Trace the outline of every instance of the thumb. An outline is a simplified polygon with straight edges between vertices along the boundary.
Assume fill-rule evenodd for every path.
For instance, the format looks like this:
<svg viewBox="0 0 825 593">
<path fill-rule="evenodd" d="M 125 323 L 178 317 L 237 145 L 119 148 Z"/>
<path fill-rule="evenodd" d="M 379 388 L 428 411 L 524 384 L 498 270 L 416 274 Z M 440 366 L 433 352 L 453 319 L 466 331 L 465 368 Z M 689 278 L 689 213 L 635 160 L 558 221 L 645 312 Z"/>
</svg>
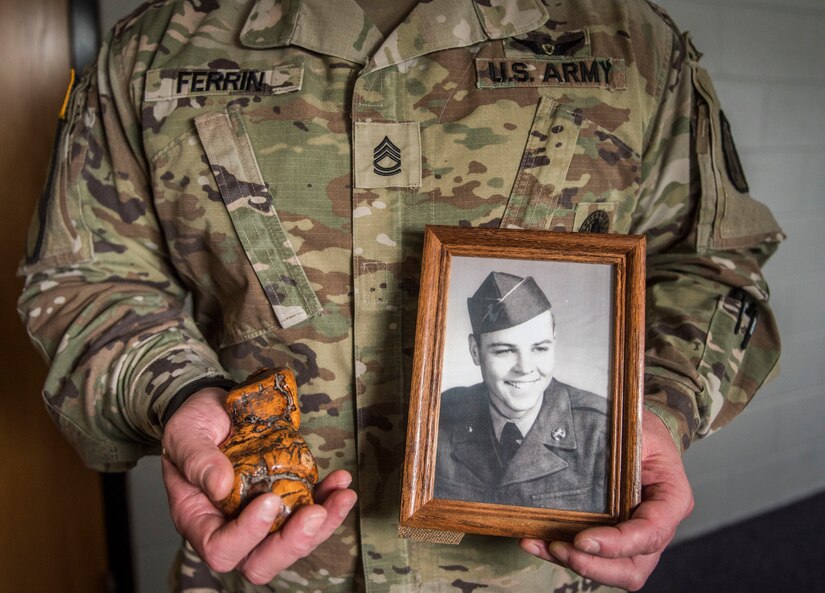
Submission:
<svg viewBox="0 0 825 593">
<path fill-rule="evenodd" d="M 222 441 L 228 431 L 229 421 L 228 415 L 222 405 L 222 393 L 211 393 L 218 390 L 206 389 L 190 397 L 175 413 L 165 427 L 163 438 L 163 452 L 165 457 L 178 468 L 187 482 L 203 492 L 213 501 L 221 500 L 230 493 L 234 477 L 234 471 L 231 463 L 215 443 Z"/>
<path fill-rule="evenodd" d="M 181 472 L 186 480 L 209 497 L 213 501 L 218 501 L 228 496 L 231 490 L 234 478 L 234 471 L 230 461 L 210 439 L 199 436 L 194 436 L 179 443 L 178 447 L 167 451 L 168 458 Z"/>
</svg>

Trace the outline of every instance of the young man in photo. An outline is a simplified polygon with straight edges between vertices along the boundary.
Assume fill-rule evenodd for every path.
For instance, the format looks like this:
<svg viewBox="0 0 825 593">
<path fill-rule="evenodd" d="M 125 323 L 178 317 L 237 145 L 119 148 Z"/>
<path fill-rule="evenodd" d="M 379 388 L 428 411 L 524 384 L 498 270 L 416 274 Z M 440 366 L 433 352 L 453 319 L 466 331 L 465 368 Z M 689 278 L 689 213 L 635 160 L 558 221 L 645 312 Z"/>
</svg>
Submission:
<svg viewBox="0 0 825 593">
<path fill-rule="evenodd" d="M 556 330 L 551 304 L 533 278 L 492 271 L 467 303 L 473 332 L 468 337 L 470 356 L 480 369 L 483 382 L 469 387 L 455 387 L 442 393 L 434 497 L 500 504 L 593 512 L 604 512 L 606 505 L 605 495 L 608 430 L 606 399 L 554 379 Z"/>
</svg>

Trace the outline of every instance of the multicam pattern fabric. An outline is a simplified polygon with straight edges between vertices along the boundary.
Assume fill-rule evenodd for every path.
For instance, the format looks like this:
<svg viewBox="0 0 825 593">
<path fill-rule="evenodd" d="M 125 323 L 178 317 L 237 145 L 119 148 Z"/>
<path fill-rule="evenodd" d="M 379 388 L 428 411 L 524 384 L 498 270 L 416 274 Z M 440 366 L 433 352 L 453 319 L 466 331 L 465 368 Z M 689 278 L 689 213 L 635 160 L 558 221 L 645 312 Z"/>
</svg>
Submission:
<svg viewBox="0 0 825 593">
<path fill-rule="evenodd" d="M 88 465 L 103 470 L 122 470 L 157 450 L 165 412 L 177 394 L 202 381 L 240 380 L 261 366 L 293 368 L 300 388 L 305 436 L 323 474 L 340 467 L 353 472 L 361 504 L 332 539 L 266 587 L 254 588 L 236 575 L 215 575 L 189 550 L 183 551 L 178 588 L 202 591 L 588 591 L 605 589 L 522 553 L 506 539 L 468 537 L 457 547 L 397 539 L 397 518 L 423 228 L 425 224 L 645 233 L 648 247 L 646 405 L 665 421 L 680 448 L 724 425 L 742 409 L 777 363 L 779 342 L 760 268 L 783 235 L 768 210 L 737 190 L 726 169 L 719 106 L 694 49 L 658 9 L 639 1 L 439 0 L 421 3 L 385 40 L 352 0 L 179 0 L 150 3 L 114 29 L 92 70 L 77 84 L 59 141 L 56 164 L 35 221 L 22 271 L 28 278 L 19 309 L 34 341 L 52 366 L 43 392 L 46 406 Z M 353 146 L 353 124 L 386 124 L 386 137 L 398 149 L 375 170 L 390 174 L 398 166 L 420 167 L 420 183 L 358 188 L 353 185 L 352 161 L 374 162 L 374 146 Z M 420 157 L 392 140 L 398 123 L 414 124 L 420 135 Z M 605 64 L 621 64 L 622 84 L 567 84 L 607 74 Z M 479 63 L 490 65 L 505 84 L 486 84 Z"/>
</svg>

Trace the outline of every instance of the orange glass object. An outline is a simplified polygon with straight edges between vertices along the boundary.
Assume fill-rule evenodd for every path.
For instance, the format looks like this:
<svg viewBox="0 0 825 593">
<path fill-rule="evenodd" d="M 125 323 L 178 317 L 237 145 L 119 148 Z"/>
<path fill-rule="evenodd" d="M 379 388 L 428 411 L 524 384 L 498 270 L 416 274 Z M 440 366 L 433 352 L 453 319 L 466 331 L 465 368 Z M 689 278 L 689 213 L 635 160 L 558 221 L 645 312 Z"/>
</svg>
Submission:
<svg viewBox="0 0 825 593">
<path fill-rule="evenodd" d="M 279 530 L 290 514 L 302 506 L 313 503 L 313 490 L 318 478 L 316 462 L 305 441 L 299 432 L 300 416 L 295 378 L 288 368 L 261 369 L 228 393 L 225 405 L 232 421 L 230 435 L 219 447 L 234 465 L 235 477 L 232 493 L 219 504 L 226 515 L 234 518 L 257 495 L 270 491 L 280 496 L 283 503 L 283 510 L 273 523 L 270 532 Z"/>
</svg>

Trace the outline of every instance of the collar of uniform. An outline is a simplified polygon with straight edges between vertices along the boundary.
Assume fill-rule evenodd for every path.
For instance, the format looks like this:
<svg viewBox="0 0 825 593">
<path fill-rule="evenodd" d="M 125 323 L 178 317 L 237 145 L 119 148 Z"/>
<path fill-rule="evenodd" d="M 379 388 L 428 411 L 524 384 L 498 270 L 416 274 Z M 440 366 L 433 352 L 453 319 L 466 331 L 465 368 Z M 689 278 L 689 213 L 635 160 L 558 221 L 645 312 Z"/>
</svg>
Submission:
<svg viewBox="0 0 825 593">
<path fill-rule="evenodd" d="M 241 32 L 240 41 L 244 46 L 261 49 L 295 45 L 321 53 L 364 64 L 369 60 L 368 70 L 376 70 L 436 51 L 456 47 L 466 47 L 486 40 L 507 38 L 534 30 L 544 24 L 549 17 L 541 0 L 444 0 L 420 2 L 407 17 L 385 40 L 354 0 L 335 0 L 335 10 L 330 10 L 330 0 L 257 0 Z"/>
<path fill-rule="evenodd" d="M 246 47 L 264 49 L 294 45 L 327 55 L 331 55 L 353 62 L 364 64 L 384 39 L 354 0 L 335 0 L 334 10 L 330 0 L 257 0 L 252 9 L 240 34 L 240 42 Z"/>
<path fill-rule="evenodd" d="M 485 40 L 506 38 L 531 31 L 543 25 L 548 20 L 548 12 L 540 0 L 439 0 L 419 3 L 408 16 L 387 38 L 375 53 L 367 68 L 371 71 L 394 65 L 426 54 L 445 49 L 470 46 Z"/>
<path fill-rule="evenodd" d="M 489 410 L 494 432 L 497 442 L 500 442 L 504 425 L 508 422 L 513 422 L 519 430 L 522 435 L 522 437 L 528 433 L 535 421 L 543 405 L 544 393 L 541 398 L 532 409 L 519 418 L 515 419 L 505 417 L 493 404 L 490 399 Z"/>
<path fill-rule="evenodd" d="M 554 473 L 568 467 L 568 462 L 555 451 L 562 449 L 567 450 L 577 450 L 577 443 L 574 428 L 572 408 L 569 394 L 566 388 L 554 379 L 544 394 L 544 402 L 531 432 L 527 434 L 501 479 L 501 486 L 537 479 Z M 551 437 L 554 428 L 565 428 L 565 435 L 558 440 Z"/>
</svg>

